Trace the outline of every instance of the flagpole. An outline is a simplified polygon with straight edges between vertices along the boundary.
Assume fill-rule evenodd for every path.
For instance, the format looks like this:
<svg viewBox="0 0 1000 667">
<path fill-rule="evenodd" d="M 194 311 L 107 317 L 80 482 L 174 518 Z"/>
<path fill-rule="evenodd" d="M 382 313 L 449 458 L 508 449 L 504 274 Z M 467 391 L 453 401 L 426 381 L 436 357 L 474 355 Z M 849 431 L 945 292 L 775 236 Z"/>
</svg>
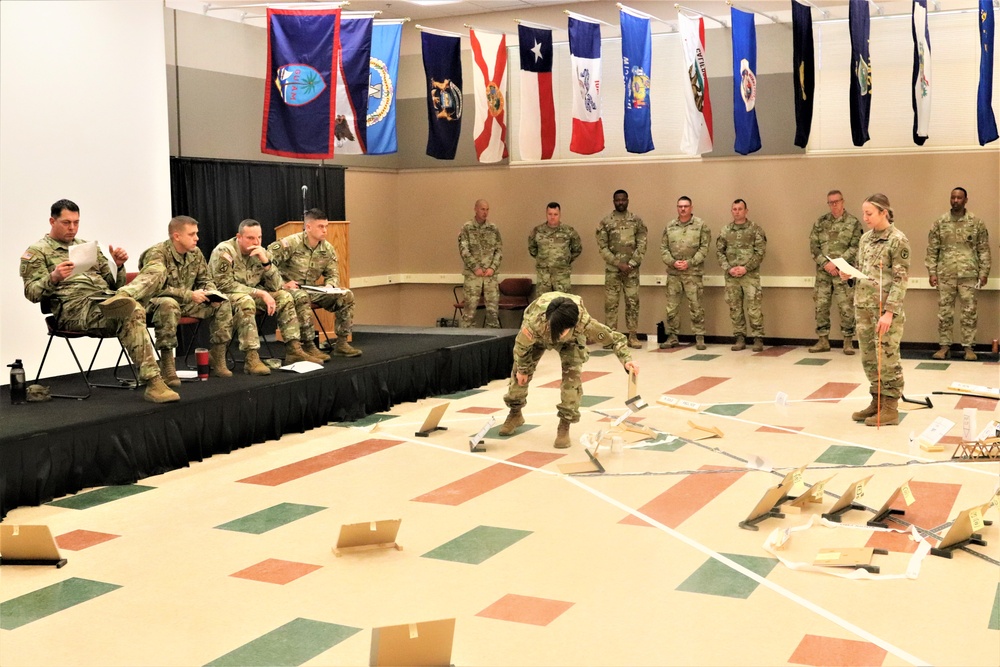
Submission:
<svg viewBox="0 0 1000 667">
<path fill-rule="evenodd" d="M 730 0 L 726 0 L 726 4 L 731 7 L 740 11 L 746 12 L 762 16 L 768 19 L 772 22 L 778 24 L 782 23 L 775 17 L 753 9 L 741 7 L 733 4 Z"/>
<path fill-rule="evenodd" d="M 372 22 L 376 25 L 386 25 L 403 24 L 411 21 L 411 17 L 405 17 L 397 19 L 376 19 Z"/>
<path fill-rule="evenodd" d="M 725 20 L 721 20 L 709 15 L 699 11 L 683 6 L 679 4 L 674 4 L 675 9 L 682 10 L 702 17 L 716 22 L 723 26 L 728 28 L 729 26 Z"/>
<path fill-rule="evenodd" d="M 613 28 L 619 27 L 607 22 L 587 16 L 566 10 L 564 10 L 564 14 L 568 15 L 569 17 L 606 26 Z"/>
<path fill-rule="evenodd" d="M 797 2 L 804 5 L 814 9 L 818 10 L 825 19 L 829 16 L 829 11 L 817 6 L 812 2 L 808 0 L 794 0 Z"/>
<path fill-rule="evenodd" d="M 374 18 L 383 13 L 381 10 L 376 10 L 372 11 L 352 11 L 342 12 L 341 16 L 342 20 L 358 19 L 365 18 Z M 241 16 L 241 23 L 248 19 L 266 19 L 267 15 L 253 15 L 243 12 Z M 399 20 L 395 20 L 395 22 L 399 22 Z"/>
<path fill-rule="evenodd" d="M 563 29 L 557 28 L 543 24 L 536 23 L 527 21 L 520 19 L 515 18 L 513 20 L 516 24 L 525 26 L 530 28 L 534 28 L 547 30 L 554 31 L 564 31 Z"/>
<path fill-rule="evenodd" d="M 506 36 L 505 32 L 501 30 L 496 30 L 480 28 L 477 28 L 470 24 L 464 22 L 463 27 L 478 32 L 500 35 Z"/>
<path fill-rule="evenodd" d="M 310 2 L 290 3 L 281 4 L 280 7 L 284 9 L 334 9 L 349 6 L 350 2 L 347 0 L 338 2 L 336 1 L 330 2 L 314 3 Z M 274 2 L 262 2 L 239 5 L 214 6 L 208 2 L 203 8 L 203 13 L 218 11 L 253 8 L 268 7 L 278 7 Z"/>
<path fill-rule="evenodd" d="M 463 35 L 457 33 L 424 26 L 419 24 L 415 24 L 415 28 L 419 31 L 442 36 L 463 38 Z"/>
<path fill-rule="evenodd" d="M 664 20 L 642 11 L 626 6 L 621 3 L 616 3 L 616 7 L 625 12 L 641 18 L 643 18 L 661 23 L 667 25 L 671 30 L 671 32 L 676 32 L 674 25 Z"/>
</svg>

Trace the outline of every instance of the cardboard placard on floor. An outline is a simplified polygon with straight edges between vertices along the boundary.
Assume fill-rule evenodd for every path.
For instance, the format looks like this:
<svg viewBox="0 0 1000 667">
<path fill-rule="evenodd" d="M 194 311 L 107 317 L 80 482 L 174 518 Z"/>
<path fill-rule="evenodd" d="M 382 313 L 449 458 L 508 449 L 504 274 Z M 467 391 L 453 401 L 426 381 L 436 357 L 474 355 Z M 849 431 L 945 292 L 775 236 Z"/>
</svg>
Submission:
<svg viewBox="0 0 1000 667">
<path fill-rule="evenodd" d="M 718 427 L 701 425 L 689 420 L 688 422 L 689 430 L 683 433 L 679 434 L 679 437 L 689 440 L 697 441 L 719 437 L 720 438 L 724 437 L 723 432 Z"/>
<path fill-rule="evenodd" d="M 800 495 L 782 506 L 782 511 L 790 513 L 800 512 L 805 509 L 807 505 L 811 503 L 818 504 L 822 503 L 826 484 L 836 476 L 835 474 L 827 478 L 810 486 Z"/>
<path fill-rule="evenodd" d="M 44 525 L 0 525 L 0 565 L 51 565 L 60 568 L 66 564 L 67 560 L 62 558 L 54 539 L 48 526 Z"/>
<path fill-rule="evenodd" d="M 337 544 L 333 551 L 338 557 L 346 553 L 391 548 L 402 551 L 402 547 L 395 542 L 402 519 L 396 519 L 346 524 L 342 525 Z"/>
<path fill-rule="evenodd" d="M 373 628 L 369 667 L 450 667 L 454 637 L 455 618 Z"/>
<path fill-rule="evenodd" d="M 433 407 L 428 414 L 420 428 L 414 435 L 418 437 L 427 437 L 432 432 L 439 430 L 447 430 L 446 427 L 439 426 L 440 421 L 451 402 L 445 402 Z"/>
<path fill-rule="evenodd" d="M 588 448 L 584 449 L 588 457 L 587 461 L 574 462 L 558 464 L 558 468 L 562 474 L 572 474 L 591 473 L 595 472 L 604 473 L 605 469 L 596 456 Z"/>
</svg>

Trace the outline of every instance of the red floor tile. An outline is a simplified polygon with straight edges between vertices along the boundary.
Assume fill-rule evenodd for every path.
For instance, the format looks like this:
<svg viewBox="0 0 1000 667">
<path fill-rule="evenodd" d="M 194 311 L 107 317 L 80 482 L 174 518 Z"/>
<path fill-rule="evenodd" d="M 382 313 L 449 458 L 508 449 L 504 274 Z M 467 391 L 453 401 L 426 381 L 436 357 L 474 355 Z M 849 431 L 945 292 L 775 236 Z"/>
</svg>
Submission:
<svg viewBox="0 0 1000 667">
<path fill-rule="evenodd" d="M 291 481 L 343 464 L 370 454 L 379 452 L 402 443 L 398 440 L 378 439 L 370 439 L 294 463 L 239 480 L 237 482 L 269 486 L 276 486 Z"/>
<path fill-rule="evenodd" d="M 774 347 L 767 348 L 763 351 L 758 353 L 754 353 L 750 356 L 759 357 L 778 357 L 792 351 L 797 348 L 790 346 L 772 346 Z"/>
<path fill-rule="evenodd" d="M 996 410 L 998 402 L 996 399 L 967 396 L 962 396 L 955 405 L 955 409 L 974 408 L 983 411 L 992 412 Z"/>
<path fill-rule="evenodd" d="M 609 374 L 608 372 L 588 371 L 583 371 L 581 374 L 581 383 Z M 561 380 L 557 380 L 540 386 L 544 388 L 559 388 L 561 385 Z"/>
<path fill-rule="evenodd" d="M 520 595 L 508 594 L 476 615 L 482 617 L 542 626 L 546 626 L 574 605 L 574 603 Z"/>
<path fill-rule="evenodd" d="M 703 376 L 663 392 L 668 395 L 694 396 L 714 387 L 730 379 L 730 378 Z"/>
<path fill-rule="evenodd" d="M 291 582 L 321 568 L 323 566 L 275 559 L 268 559 L 229 576 L 267 583 L 283 585 Z"/>
<path fill-rule="evenodd" d="M 56 537 L 55 538 L 56 544 L 60 549 L 64 549 L 72 551 L 79 551 L 98 544 L 120 537 L 119 535 L 83 530 L 75 530 Z"/>
<path fill-rule="evenodd" d="M 414 501 L 457 506 L 528 474 L 531 470 L 502 463 L 497 463 L 477 472 L 427 493 L 412 499 Z M 534 468 L 540 468 L 565 455 L 561 454 L 525 451 L 506 460 Z"/>
<path fill-rule="evenodd" d="M 758 432 L 779 433 L 790 434 L 789 431 L 793 431 L 797 432 L 802 431 L 804 427 L 798 426 L 791 426 L 775 425 L 774 427 L 764 425 L 755 430 Z"/>
<path fill-rule="evenodd" d="M 502 408 L 480 407 L 471 407 L 456 411 L 460 413 L 485 414 L 491 414 L 502 410 Z"/>
<path fill-rule="evenodd" d="M 887 654 L 885 650 L 871 643 L 860 641 L 810 635 L 806 635 L 788 660 L 791 664 L 797 664 L 828 667 L 863 667 L 878 666 L 882 664 Z"/>
<path fill-rule="evenodd" d="M 828 382 L 807 397 L 806 400 L 825 399 L 832 399 L 827 401 L 818 401 L 823 402 L 835 403 L 849 395 L 861 385 L 854 383 L 832 382 Z"/>
<path fill-rule="evenodd" d="M 639 511 L 653 519 L 671 528 L 676 528 L 688 518 L 694 514 L 743 476 L 746 472 L 729 472 L 723 473 L 689 475 L 666 491 L 641 507 Z M 649 526 L 647 522 L 630 514 L 620 521 L 620 524 Z M 703 466 L 698 470 L 727 470 L 730 468 L 715 466 Z"/>
<path fill-rule="evenodd" d="M 962 485 L 914 481 L 908 483 L 915 500 L 908 508 L 900 495 L 890 507 L 904 510 L 905 514 L 898 516 L 903 520 L 920 528 L 931 529 L 944 524 L 952 513 L 956 500 Z M 865 546 L 886 549 L 893 552 L 912 553 L 916 550 L 917 543 L 911 540 L 905 535 L 878 532 L 872 534 Z M 885 499 L 865 499 L 872 503 L 879 502 L 875 509 L 880 509 Z M 889 521 L 889 527 L 900 528 L 898 524 Z"/>
</svg>

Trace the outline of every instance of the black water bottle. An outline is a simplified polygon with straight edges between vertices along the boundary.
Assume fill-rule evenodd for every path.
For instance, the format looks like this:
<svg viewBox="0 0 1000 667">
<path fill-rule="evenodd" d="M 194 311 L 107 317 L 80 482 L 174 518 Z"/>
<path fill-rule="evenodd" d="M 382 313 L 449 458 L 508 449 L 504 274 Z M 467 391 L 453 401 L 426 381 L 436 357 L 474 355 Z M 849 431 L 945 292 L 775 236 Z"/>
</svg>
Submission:
<svg viewBox="0 0 1000 667">
<path fill-rule="evenodd" d="M 7 366 L 11 368 L 10 375 L 10 392 L 12 404 L 25 404 L 27 401 L 27 387 L 24 369 L 21 360 L 17 359 L 14 363 Z"/>
</svg>

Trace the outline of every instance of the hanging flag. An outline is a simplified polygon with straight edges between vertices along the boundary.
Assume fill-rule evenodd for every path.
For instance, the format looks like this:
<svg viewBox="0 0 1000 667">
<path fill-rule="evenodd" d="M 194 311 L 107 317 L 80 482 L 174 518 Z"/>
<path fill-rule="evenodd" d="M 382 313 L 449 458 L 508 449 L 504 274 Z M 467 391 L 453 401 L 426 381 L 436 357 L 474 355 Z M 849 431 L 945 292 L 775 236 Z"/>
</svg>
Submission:
<svg viewBox="0 0 1000 667">
<path fill-rule="evenodd" d="M 862 146 L 870 139 L 868 129 L 871 104 L 872 78 L 869 48 L 870 28 L 870 18 L 867 0 L 850 0 L 849 9 L 849 26 L 851 45 L 850 93 L 849 98 L 852 139 L 855 146 Z"/>
<path fill-rule="evenodd" d="M 336 90 L 336 107 L 338 111 L 336 115 L 335 140 L 336 153 L 358 155 L 366 153 L 367 124 L 366 120 L 369 90 L 371 48 L 373 25 L 372 18 L 341 18 L 340 37 L 341 48 L 339 62 L 339 74 Z"/>
<path fill-rule="evenodd" d="M 600 25 L 595 22 L 570 16 L 568 20 L 569 44 L 575 92 L 572 103 L 572 112 L 573 116 L 570 147 L 571 152 L 587 155 L 601 152 L 605 146 L 601 113 L 600 80 L 601 74 L 601 56 Z"/>
<path fill-rule="evenodd" d="M 551 30 L 529 27 L 519 23 L 520 85 L 519 149 L 522 158 L 529 160 L 551 159 L 555 146 L 556 128 L 552 80 L 553 55 Z"/>
<path fill-rule="evenodd" d="M 461 121 L 463 105 L 461 59 L 461 41 L 459 37 L 445 36 L 421 31 L 422 53 L 427 89 L 427 104 L 429 129 L 426 153 L 433 158 L 450 160 L 455 158 L 461 130 Z"/>
<path fill-rule="evenodd" d="M 292 158 L 324 159 L 334 156 L 336 103 L 333 93 L 336 87 L 337 55 L 340 49 L 339 38 L 340 10 L 285 10 L 268 8 L 268 48 L 262 128 L 261 152 Z"/>
<path fill-rule="evenodd" d="M 687 117 L 680 150 L 691 156 L 713 151 L 712 114 L 706 65 L 704 51 L 704 24 L 701 18 L 693 19 L 678 13 L 678 24 L 683 44 L 684 62 L 690 86 L 685 96 Z"/>
<path fill-rule="evenodd" d="M 931 51 L 927 18 L 927 0 L 914 0 L 912 8 L 912 31 L 914 46 L 911 100 L 914 113 L 913 132 L 913 142 L 918 145 L 923 145 L 928 137 L 931 106 Z"/>
<path fill-rule="evenodd" d="M 793 56 L 793 80 L 796 128 L 794 144 L 805 149 L 809 139 L 813 114 L 815 79 L 815 66 L 811 8 L 792 0 Z"/>
<path fill-rule="evenodd" d="M 473 58 L 473 81 L 476 105 L 476 129 L 474 141 L 477 157 L 480 162 L 488 163 L 497 162 L 508 156 L 506 141 L 506 103 L 507 81 L 506 74 L 507 58 L 506 35 L 481 31 L 477 34 L 475 30 L 470 28 L 470 36 Z"/>
<path fill-rule="evenodd" d="M 744 155 L 760 150 L 761 142 L 755 108 L 756 94 L 756 34 L 753 14 L 731 7 L 733 58 L 733 91 L 735 138 L 734 149 L 737 153 Z"/>
<path fill-rule="evenodd" d="M 371 52 L 369 67 L 368 100 L 366 121 L 367 129 L 367 153 L 371 155 L 390 154 L 398 151 L 396 131 L 396 84 L 398 73 L 400 45 L 402 30 L 402 23 L 379 24 L 373 25 Z"/>
<path fill-rule="evenodd" d="M 980 74 L 977 103 L 978 136 L 980 145 L 984 145 L 998 139 L 998 131 L 994 113 L 992 107 L 992 94 L 994 57 L 995 21 L 991 0 L 979 0 L 979 22 L 981 47 Z"/>
<path fill-rule="evenodd" d="M 651 131 L 650 86 L 651 64 L 651 30 L 649 18 L 644 15 L 638 16 L 622 6 L 620 12 L 620 23 L 622 42 L 622 56 L 625 96 L 624 101 L 624 131 L 626 150 L 631 153 L 644 153 L 654 150 Z"/>
</svg>

